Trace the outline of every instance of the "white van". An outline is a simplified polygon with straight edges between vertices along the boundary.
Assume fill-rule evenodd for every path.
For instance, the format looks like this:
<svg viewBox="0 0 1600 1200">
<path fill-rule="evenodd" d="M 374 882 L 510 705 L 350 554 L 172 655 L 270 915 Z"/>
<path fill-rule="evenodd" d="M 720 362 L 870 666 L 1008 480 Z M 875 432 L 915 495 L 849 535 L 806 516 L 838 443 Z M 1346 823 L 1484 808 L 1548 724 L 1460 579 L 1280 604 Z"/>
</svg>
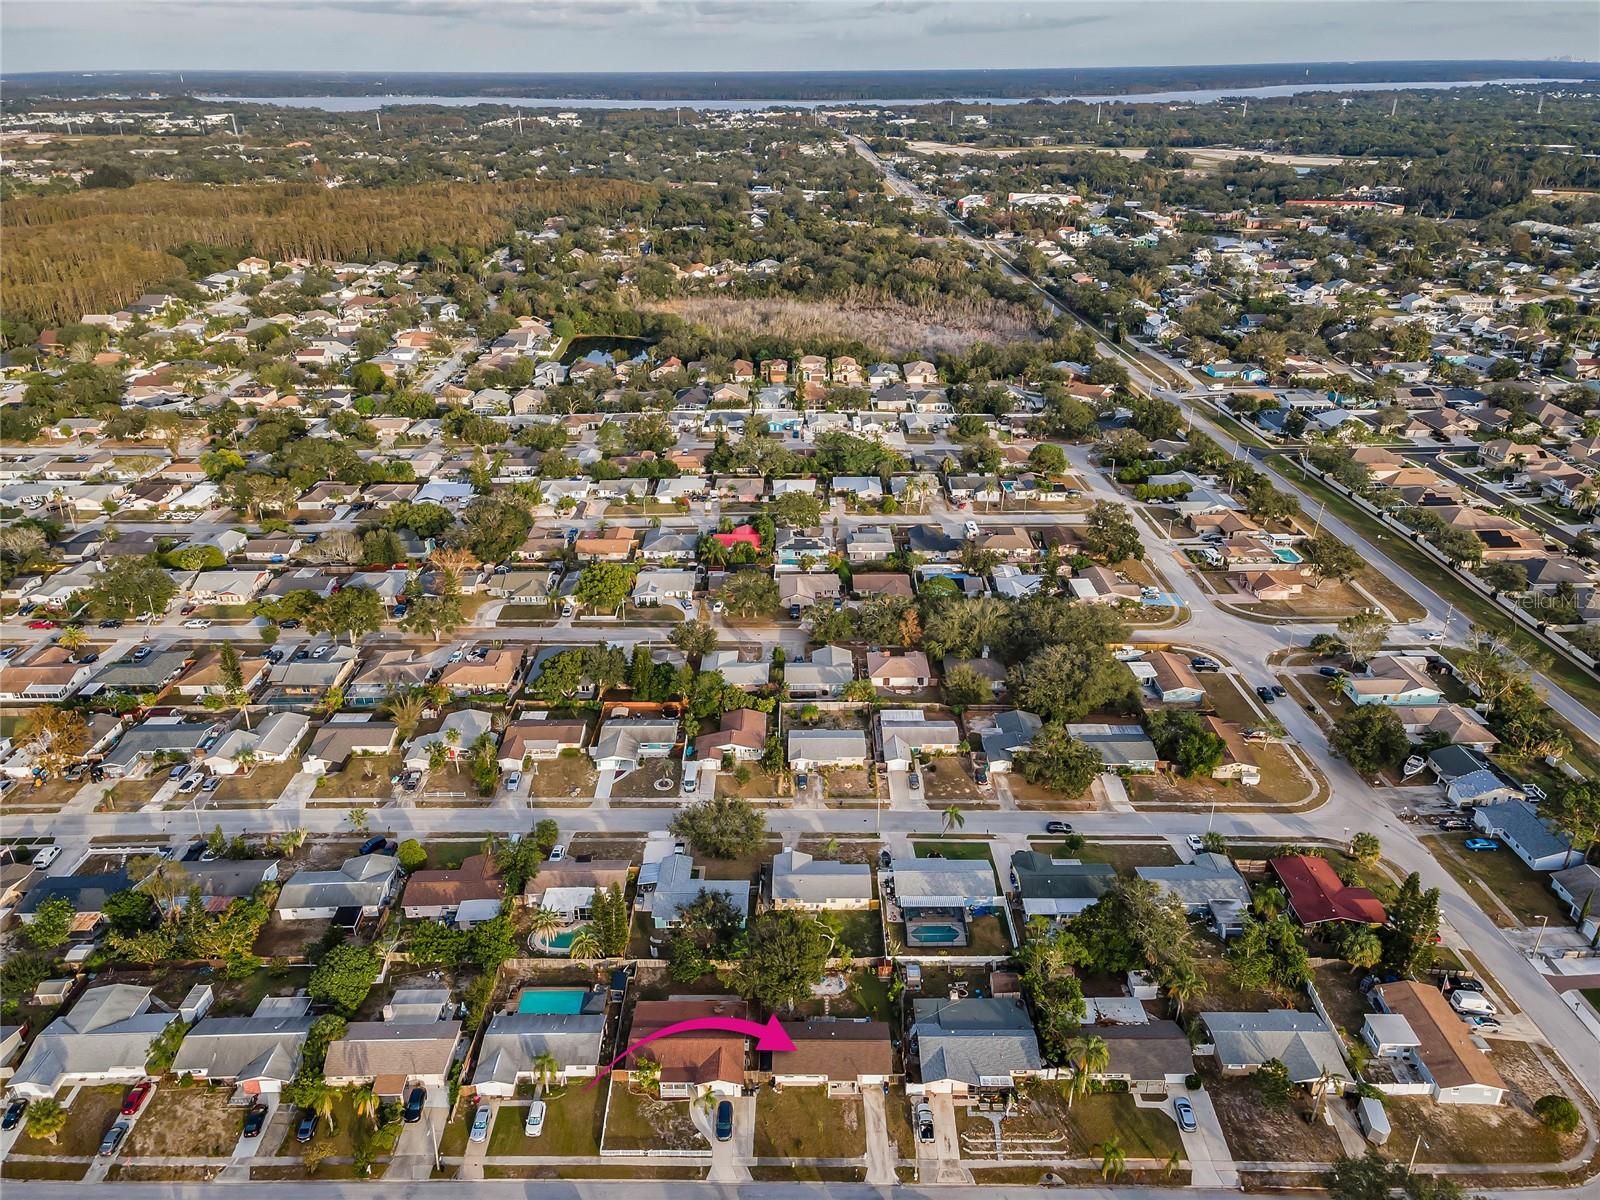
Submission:
<svg viewBox="0 0 1600 1200">
<path fill-rule="evenodd" d="M 59 846 L 51 845 L 37 852 L 31 860 L 31 865 L 37 869 L 42 870 L 46 869 L 50 866 L 60 857 L 61 851 Z"/>
</svg>

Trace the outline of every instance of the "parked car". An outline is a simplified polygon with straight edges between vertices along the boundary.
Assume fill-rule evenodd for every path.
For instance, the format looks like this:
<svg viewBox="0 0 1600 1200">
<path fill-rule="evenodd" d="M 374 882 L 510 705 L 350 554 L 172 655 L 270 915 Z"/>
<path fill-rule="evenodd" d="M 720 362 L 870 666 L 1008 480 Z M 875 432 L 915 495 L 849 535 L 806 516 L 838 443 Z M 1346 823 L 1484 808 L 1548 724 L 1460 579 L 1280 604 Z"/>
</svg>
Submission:
<svg viewBox="0 0 1600 1200">
<path fill-rule="evenodd" d="M 1339 676 L 1343 673 L 1338 668 L 1330 666 L 1325 666 L 1317 668 L 1319 675 L 1326 678 L 1335 678 Z"/>
<path fill-rule="evenodd" d="M 796 787 L 797 791 L 803 791 L 807 788 L 809 779 L 808 774 L 804 772 L 799 772 L 796 776 Z"/>
<path fill-rule="evenodd" d="M 311 1109 L 303 1109 L 296 1130 L 296 1139 L 300 1144 L 309 1143 L 314 1137 L 319 1121 L 318 1113 Z"/>
<path fill-rule="evenodd" d="M 891 852 L 887 849 L 881 849 L 879 855 L 879 864 L 880 868 L 887 869 L 892 865 L 893 857 Z"/>
<path fill-rule="evenodd" d="M 265 1104 L 254 1104 L 248 1109 L 243 1126 L 243 1137 L 248 1138 L 254 1138 L 260 1135 L 265 1125 L 269 1110 Z"/>
<path fill-rule="evenodd" d="M 934 1142 L 936 1137 L 933 1116 L 931 1107 L 925 1104 L 918 1104 L 915 1110 L 915 1120 L 919 1143 L 930 1144 Z"/>
<path fill-rule="evenodd" d="M 1276 696 L 1272 688 L 1266 685 L 1262 685 L 1255 688 L 1257 696 L 1266 704 L 1272 704 L 1275 700 Z"/>
<path fill-rule="evenodd" d="M 1185 837 L 1186 844 L 1191 851 L 1197 854 L 1204 851 L 1204 841 L 1201 835 L 1190 834 Z"/>
<path fill-rule="evenodd" d="M 1271 686 L 1271 691 L 1275 697 L 1282 698 L 1288 695 L 1287 689 L 1281 685 L 1275 684 Z"/>
<path fill-rule="evenodd" d="M 1487 1000 L 1481 992 L 1462 989 L 1451 990 L 1448 996 L 1449 1002 L 1458 1014 L 1469 1017 L 1482 1016 L 1486 1017 L 1498 1015 L 1496 1007 Z"/>
<path fill-rule="evenodd" d="M 731 1140 L 733 1133 L 733 1121 L 734 1113 L 731 1101 L 724 1099 L 718 1103 L 715 1115 L 715 1135 L 717 1140 L 724 1142 Z"/>
<path fill-rule="evenodd" d="M 491 1121 L 492 1109 L 489 1104 L 480 1104 L 475 1110 L 469 1136 L 471 1142 L 483 1142 L 487 1140 Z"/>
<path fill-rule="evenodd" d="M 98 1152 L 102 1156 L 110 1156 L 115 1154 L 126 1135 L 130 1127 L 126 1121 L 119 1120 L 108 1129 L 101 1141 Z"/>
<path fill-rule="evenodd" d="M 974 538 L 979 536 L 979 527 L 975 521 L 966 521 L 964 524 L 965 535 L 970 538 Z"/>
<path fill-rule="evenodd" d="M 384 844 L 386 840 L 382 835 L 372 837 L 363 842 L 358 850 L 358 855 L 364 855 L 376 853 Z"/>
<path fill-rule="evenodd" d="M 123 623 L 122 619 L 110 618 L 98 622 L 99 628 L 113 629 L 122 627 Z"/>
<path fill-rule="evenodd" d="M 1465 849 L 1476 852 L 1496 851 L 1500 848 L 1497 839 L 1473 837 L 1467 839 L 1464 843 Z"/>
<path fill-rule="evenodd" d="M 189 764 L 180 764 L 171 768 L 168 776 L 169 780 L 174 781 L 180 780 L 190 773 L 191 767 Z"/>
<path fill-rule="evenodd" d="M 1181 1131 L 1187 1133 L 1196 1132 L 1197 1126 L 1194 1112 L 1191 1102 L 1185 1097 L 1179 1096 L 1174 1101 L 1174 1110 L 1177 1122 Z"/>
<path fill-rule="evenodd" d="M 222 780 L 220 776 L 209 776 L 204 779 L 202 786 L 202 790 L 208 793 L 216 791 L 220 787 Z"/>
<path fill-rule="evenodd" d="M 1190 659 L 1190 668 L 1197 672 L 1219 672 L 1221 668 L 1219 663 L 1214 659 L 1203 656 L 1197 656 Z"/>
<path fill-rule="evenodd" d="M 121 1109 L 121 1115 L 126 1116 L 137 1115 L 151 1091 L 153 1085 L 148 1081 L 141 1081 L 130 1088 L 125 1097 Z"/>
<path fill-rule="evenodd" d="M 34 868 L 42 870 L 47 868 L 51 865 L 60 857 L 61 851 L 60 847 L 53 845 L 46 847 L 34 854 L 30 862 Z"/>
<path fill-rule="evenodd" d="M 209 628 L 212 624 L 212 620 L 201 618 L 192 618 L 184 622 L 184 628 L 201 629 Z"/>
<path fill-rule="evenodd" d="M 513 771 L 507 778 L 506 785 L 508 792 L 515 793 L 519 791 L 522 783 L 522 775 L 520 771 Z"/>
<path fill-rule="evenodd" d="M 57 624 L 55 621 L 43 619 L 36 619 L 28 622 L 28 628 L 35 630 L 47 630 L 57 628 Z"/>
<path fill-rule="evenodd" d="M 298 629 L 302 623 L 298 620 L 293 618 L 284 620 L 279 623 L 280 628 L 286 630 L 291 630 Z"/>
<path fill-rule="evenodd" d="M 1073 826 L 1069 823 L 1057 820 L 1047 821 L 1045 828 L 1045 832 L 1053 834 L 1057 834 L 1070 835 L 1073 831 Z"/>
<path fill-rule="evenodd" d="M 204 781 L 200 775 L 196 774 L 192 774 L 183 780 L 179 787 L 178 791 L 182 794 L 188 794 L 196 791 L 200 789 Z"/>
<path fill-rule="evenodd" d="M 547 861 L 553 863 L 559 862 L 565 859 L 567 853 L 567 849 L 565 845 L 559 843 L 552 846 Z"/>
<path fill-rule="evenodd" d="M 28 1102 L 22 1098 L 11 1102 L 6 1108 L 3 1116 L 0 1120 L 0 1130 L 8 1131 L 17 1127 L 26 1111 Z"/>
<path fill-rule="evenodd" d="M 408 1096 L 403 1116 L 406 1123 L 415 1123 L 421 1119 L 426 1099 L 426 1089 L 418 1085 L 412 1089 Z"/>
<path fill-rule="evenodd" d="M 546 1101 L 536 1099 L 531 1102 L 524 1124 L 524 1131 L 526 1137 L 538 1137 L 542 1133 L 546 1112 Z"/>
<path fill-rule="evenodd" d="M 909 787 L 914 791 L 921 789 L 921 780 L 920 775 L 915 771 L 911 771 L 908 777 Z"/>
</svg>

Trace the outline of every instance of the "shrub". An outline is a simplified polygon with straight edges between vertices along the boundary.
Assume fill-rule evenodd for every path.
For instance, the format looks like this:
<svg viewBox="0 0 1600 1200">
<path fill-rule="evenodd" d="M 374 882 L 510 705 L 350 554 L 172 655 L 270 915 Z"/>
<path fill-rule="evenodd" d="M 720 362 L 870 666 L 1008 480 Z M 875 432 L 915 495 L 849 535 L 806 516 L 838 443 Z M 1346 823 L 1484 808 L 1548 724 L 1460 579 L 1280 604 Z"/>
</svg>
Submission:
<svg viewBox="0 0 1600 1200">
<path fill-rule="evenodd" d="M 1548 1094 L 1536 1101 L 1533 1107 L 1534 1113 L 1545 1126 L 1561 1134 L 1571 1133 L 1577 1129 L 1581 1122 L 1581 1116 L 1575 1104 L 1566 1096 L 1555 1094 Z"/>
</svg>

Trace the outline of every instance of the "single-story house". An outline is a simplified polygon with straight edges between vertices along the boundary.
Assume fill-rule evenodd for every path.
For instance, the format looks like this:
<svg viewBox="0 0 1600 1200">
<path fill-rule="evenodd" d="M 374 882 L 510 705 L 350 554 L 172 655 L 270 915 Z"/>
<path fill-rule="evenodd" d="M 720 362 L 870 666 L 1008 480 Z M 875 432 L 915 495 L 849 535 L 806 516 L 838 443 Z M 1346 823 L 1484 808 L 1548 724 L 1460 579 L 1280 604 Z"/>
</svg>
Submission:
<svg viewBox="0 0 1600 1200">
<path fill-rule="evenodd" d="M 619 718 L 606 719 L 588 752 L 599 770 L 628 771 L 637 769 L 642 761 L 669 756 L 679 739 L 677 718 Z"/>
<path fill-rule="evenodd" d="M 1552 829 L 1542 820 L 1533 806 L 1523 799 L 1510 799 L 1477 807 L 1473 814 L 1474 824 L 1488 835 L 1500 839 L 1531 869 L 1537 871 L 1559 871 L 1583 861 L 1583 854 L 1574 848 L 1569 837 Z"/>
<path fill-rule="evenodd" d="M 824 645 L 813 652 L 809 660 L 799 660 L 787 662 L 783 678 L 791 696 L 797 699 L 838 696 L 855 677 L 853 653 L 847 648 L 834 645 Z"/>
<path fill-rule="evenodd" d="M 770 1054 L 773 1083 L 780 1087 L 825 1086 L 829 1095 L 854 1095 L 869 1087 L 880 1087 L 894 1076 L 893 1049 L 888 1023 L 862 1018 L 814 1017 L 795 1022 L 784 1022 L 784 1029 L 795 1045 L 792 1051 Z"/>
<path fill-rule="evenodd" d="M 153 989 L 124 984 L 88 988 L 65 1014 L 59 1015 L 39 1033 L 8 1084 L 11 1095 L 31 1101 L 55 1096 L 63 1088 L 127 1083 L 147 1077 L 146 1064 L 155 1041 L 179 1014 L 152 1010 Z"/>
<path fill-rule="evenodd" d="M 774 857 L 769 886 L 770 900 L 773 907 L 813 910 L 836 909 L 864 909 L 871 906 L 873 896 L 872 871 L 870 865 L 815 858 L 796 849 L 786 849 Z"/>
<path fill-rule="evenodd" d="M 891 771 L 911 769 L 917 759 L 935 755 L 956 753 L 962 742 L 961 732 L 955 722 L 928 720 L 921 709 L 881 709 L 878 714 L 883 757 L 886 768 Z"/>
<path fill-rule="evenodd" d="M 1219 1069 L 1226 1075 L 1252 1074 L 1273 1058 L 1283 1063 L 1293 1084 L 1312 1085 L 1325 1078 L 1339 1090 L 1353 1083 L 1352 1072 L 1345 1062 L 1340 1035 L 1316 1014 L 1278 1008 L 1267 1012 L 1239 1012 L 1205 1013 L 1200 1016 L 1207 1030 Z"/>
<path fill-rule="evenodd" d="M 480 1097 L 505 1099 L 514 1096 L 519 1084 L 534 1082 L 539 1073 L 534 1064 L 546 1056 L 556 1060 L 556 1084 L 565 1084 L 575 1079 L 592 1077 L 596 1073 L 606 1022 L 602 993 L 594 993 L 602 1002 L 576 1013 L 504 1012 L 494 1014 L 483 1036 L 469 1085 Z"/>
<path fill-rule="evenodd" d="M 1187 657 L 1168 651 L 1156 651 L 1146 655 L 1143 660 L 1153 672 L 1148 686 L 1163 703 L 1192 703 L 1205 700 L 1206 693 L 1197 676 L 1190 666 Z"/>
<path fill-rule="evenodd" d="M 276 906 L 280 919 L 288 920 L 333 919 L 341 909 L 359 909 L 362 916 L 375 917 L 392 898 L 402 873 L 395 858 L 381 854 L 368 854 L 349 858 L 337 869 L 320 871 L 302 870 L 293 875 L 281 888 Z"/>
<path fill-rule="evenodd" d="M 458 868 L 446 870 L 418 870 L 407 878 L 401 903 L 405 918 L 416 920 L 427 919 L 441 921 L 459 928 L 467 928 L 497 916 L 505 889 L 493 859 L 484 853 L 465 857 Z"/>
<path fill-rule="evenodd" d="M 1072 737 L 1098 751 L 1108 771 L 1124 770 L 1136 773 L 1152 773 L 1158 768 L 1159 754 L 1154 744 L 1140 725 L 1133 723 L 1110 724 L 1102 723 L 1072 723 L 1065 728 Z"/>
<path fill-rule="evenodd" d="M 1115 883 L 1117 876 L 1115 868 L 1105 864 L 1053 859 L 1047 854 L 1035 851 L 1018 851 L 1013 853 L 1010 863 L 1010 881 L 1028 920 L 1036 916 L 1056 920 L 1064 920 L 1080 913 L 1098 901 Z"/>
<path fill-rule="evenodd" d="M 520 647 L 489 650 L 481 660 L 468 655 L 458 662 L 445 665 L 437 682 L 454 696 L 481 695 L 493 693 L 510 693 L 514 688 L 522 666 L 523 652 Z"/>
<path fill-rule="evenodd" d="M 989 997 L 936 998 L 915 997 L 909 1042 L 919 1067 L 920 1080 L 906 1084 L 912 1094 L 945 1093 L 964 1097 L 975 1090 L 1013 1089 L 1019 1079 L 1041 1073 L 1045 1066 L 1028 1012 L 1020 999 Z"/>
<path fill-rule="evenodd" d="M 742 1093 L 746 1077 L 746 1037 L 740 1033 L 707 1030 L 655 1040 L 634 1053 L 654 1060 L 660 1067 L 659 1082 L 661 1099 L 688 1099 L 706 1090 L 721 1097 L 733 1097 Z M 635 1007 L 628 1043 L 637 1043 L 660 1030 L 686 1021 L 708 1018 L 749 1019 L 748 1007 L 744 1001 L 728 998 L 696 998 L 692 999 L 640 1000 Z"/>
<path fill-rule="evenodd" d="M 1551 888 L 1567 907 L 1572 920 L 1580 923 L 1579 933 L 1591 942 L 1600 931 L 1600 867 L 1585 862 L 1553 873 L 1551 877 Z"/>
<path fill-rule="evenodd" d="M 692 856 L 682 853 L 672 853 L 653 863 L 644 864 L 639 875 L 636 905 L 648 909 L 657 929 L 666 929 L 676 924 L 682 911 L 693 903 L 702 893 L 711 892 L 723 895 L 743 917 L 750 909 L 751 885 L 743 880 L 714 880 L 697 873 Z"/>
<path fill-rule="evenodd" d="M 928 687 L 932 681 L 931 667 L 925 654 L 919 650 L 902 653 L 878 651 L 869 651 L 866 661 L 866 676 L 876 689 L 889 691 L 912 690 Z"/>
<path fill-rule="evenodd" d="M 1426 660 L 1418 656 L 1396 655 L 1383 655 L 1373 658 L 1368 664 L 1366 675 L 1351 675 L 1343 681 L 1343 689 L 1348 699 L 1355 705 L 1382 704 L 1393 706 L 1440 705 L 1444 699 L 1442 692 L 1427 672 Z"/>
<path fill-rule="evenodd" d="M 869 751 L 866 734 L 860 730 L 809 729 L 805 730 L 791 729 L 787 735 L 787 759 L 792 770 L 799 772 L 827 768 L 860 768 L 866 765 Z"/>
<path fill-rule="evenodd" d="M 248 765 L 281 764 L 290 760 L 310 729 L 310 719 L 302 713 L 282 711 L 269 714 L 253 728 L 239 727 L 226 732 L 205 754 L 204 764 L 212 774 L 231 775 L 246 770 Z"/>
<path fill-rule="evenodd" d="M 563 752 L 581 750 L 587 734 L 587 724 L 584 720 L 520 719 L 509 723 L 502 737 L 499 753 L 499 763 L 503 771 L 521 770 L 528 760 L 543 761 L 558 758 Z"/>
<path fill-rule="evenodd" d="M 318 730 L 301 759 L 301 771 L 318 775 L 342 769 L 352 757 L 388 755 L 393 749 L 397 736 L 397 727 L 394 722 L 372 720 L 369 715 L 340 713 L 333 716 Z"/>
<path fill-rule="evenodd" d="M 1270 857 L 1267 868 L 1285 890 L 1291 912 L 1302 925 L 1308 926 L 1336 921 L 1380 925 L 1386 923 L 1387 915 L 1381 902 L 1368 888 L 1344 884 L 1328 860 L 1310 855 Z"/>
<path fill-rule="evenodd" d="M 399 1022 L 381 1021 L 351 1022 L 342 1037 L 329 1044 L 322 1073 L 330 1087 L 339 1088 L 370 1084 L 379 1098 L 403 1098 L 410 1086 L 444 1088 L 462 1031 L 461 1022 L 433 1020 Z"/>
<path fill-rule="evenodd" d="M 1475 1044 L 1471 1028 L 1457 1014 L 1441 991 L 1427 983 L 1406 980 L 1377 986 L 1373 990 L 1373 1003 L 1381 1012 L 1403 1017 L 1418 1044 L 1408 1049 L 1411 1060 L 1429 1084 L 1436 1103 L 1499 1105 L 1508 1086 L 1487 1056 Z"/>
<path fill-rule="evenodd" d="M 1105 1042 L 1108 1057 L 1106 1066 L 1090 1076 L 1098 1083 L 1124 1083 L 1130 1091 L 1143 1095 L 1163 1095 L 1176 1088 L 1182 1088 L 1188 1075 L 1194 1072 L 1193 1052 L 1187 1036 L 1179 1025 L 1169 1020 L 1155 1020 L 1137 1024 L 1097 1024 L 1092 1026 L 1092 1035 Z"/>
<path fill-rule="evenodd" d="M 187 1032 L 172 1065 L 173 1073 L 213 1082 L 233 1083 L 248 1095 L 275 1094 L 296 1075 L 303 1045 L 312 1022 L 309 998 L 303 995 L 296 997 L 264 997 L 253 1016 L 245 1017 L 203 1017 Z"/>
<path fill-rule="evenodd" d="M 1040 718 L 1034 714 L 1019 710 L 1009 710 L 995 715 L 991 726 L 982 730 L 979 736 L 985 764 L 992 775 L 1012 770 L 1015 755 L 1028 749 L 1043 724 Z"/>
<path fill-rule="evenodd" d="M 759 710 L 751 708 L 735 708 L 723 714 L 719 729 L 699 736 L 693 742 L 696 760 L 715 762 L 730 754 L 736 761 L 747 762 L 759 759 L 765 748 L 767 732 L 767 715 Z"/>
<path fill-rule="evenodd" d="M 1163 894 L 1176 898 L 1190 915 L 1207 915 L 1216 934 L 1224 939 L 1241 930 L 1251 899 L 1250 888 L 1227 855 L 1202 851 L 1188 863 L 1170 866 L 1139 867 L 1134 870 L 1139 877 L 1155 884 Z"/>
<path fill-rule="evenodd" d="M 429 766 L 431 747 L 436 743 L 443 745 L 447 759 L 454 760 L 467 753 L 480 736 L 492 736 L 493 719 L 490 713 L 474 709 L 457 709 L 447 714 L 439 729 L 432 733 L 416 735 L 404 748 L 404 765 L 409 770 L 426 770 Z M 453 729 L 459 735 L 453 743 L 448 736 Z"/>
</svg>

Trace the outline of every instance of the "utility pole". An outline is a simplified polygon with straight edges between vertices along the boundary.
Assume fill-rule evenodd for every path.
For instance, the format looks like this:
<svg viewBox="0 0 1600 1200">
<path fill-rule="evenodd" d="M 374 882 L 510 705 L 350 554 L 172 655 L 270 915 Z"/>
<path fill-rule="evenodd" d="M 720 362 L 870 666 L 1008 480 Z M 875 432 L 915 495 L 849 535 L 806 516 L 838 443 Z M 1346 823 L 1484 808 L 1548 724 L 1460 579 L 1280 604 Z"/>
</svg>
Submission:
<svg viewBox="0 0 1600 1200">
<path fill-rule="evenodd" d="M 376 111 L 377 130 L 380 134 L 382 133 L 381 112 L 381 108 Z"/>
<path fill-rule="evenodd" d="M 237 126 L 236 115 L 230 111 L 229 115 L 233 133 L 236 139 L 239 135 Z"/>
</svg>

